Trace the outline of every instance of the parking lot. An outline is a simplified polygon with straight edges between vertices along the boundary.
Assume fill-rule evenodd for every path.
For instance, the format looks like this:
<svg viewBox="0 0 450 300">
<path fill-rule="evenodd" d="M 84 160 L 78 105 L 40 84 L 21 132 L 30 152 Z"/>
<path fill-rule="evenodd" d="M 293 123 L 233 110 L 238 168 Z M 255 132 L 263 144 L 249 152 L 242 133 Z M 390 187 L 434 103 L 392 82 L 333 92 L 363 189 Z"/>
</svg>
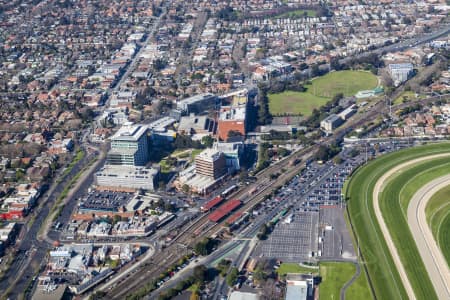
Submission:
<svg viewBox="0 0 450 300">
<path fill-rule="evenodd" d="M 284 218 L 276 225 L 272 233 L 268 239 L 262 243 L 261 254 L 263 257 L 280 259 L 283 261 L 291 262 L 308 261 L 312 258 L 312 256 L 317 254 L 317 241 L 318 219 L 318 212 L 299 212 L 285 218 L 291 217 L 290 223 L 287 223 Z"/>
<path fill-rule="evenodd" d="M 319 241 L 320 239 L 319 248 L 321 251 L 321 256 L 324 258 L 355 258 L 355 253 L 348 229 L 347 229 L 344 217 L 345 212 L 345 208 L 337 206 L 322 206 L 319 215 Z"/>
<path fill-rule="evenodd" d="M 356 255 L 345 219 L 345 201 L 342 197 L 342 188 L 345 180 L 356 168 L 377 155 L 381 155 L 407 146 L 407 143 L 400 143 L 392 141 L 378 144 L 360 144 L 346 145 L 340 154 L 341 162 L 337 164 L 331 160 L 323 164 L 311 160 L 306 163 L 306 167 L 290 181 L 282 187 L 275 197 L 263 201 L 255 207 L 252 213 L 255 219 L 248 230 L 254 227 L 253 231 L 257 232 L 262 224 L 268 224 L 278 214 L 283 210 L 287 210 L 286 214 L 281 218 L 267 240 L 261 241 L 252 254 L 253 257 L 259 257 L 274 258 L 289 262 L 311 261 L 322 258 L 341 259 L 355 259 Z M 290 222 L 285 221 L 292 215 Z"/>
</svg>

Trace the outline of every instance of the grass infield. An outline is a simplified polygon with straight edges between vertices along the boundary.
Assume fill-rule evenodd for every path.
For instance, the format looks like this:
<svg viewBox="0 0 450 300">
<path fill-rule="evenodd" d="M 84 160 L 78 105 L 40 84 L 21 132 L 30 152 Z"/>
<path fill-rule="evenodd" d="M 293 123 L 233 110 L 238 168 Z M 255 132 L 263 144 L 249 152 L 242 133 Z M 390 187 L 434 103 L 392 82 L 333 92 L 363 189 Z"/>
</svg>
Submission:
<svg viewBox="0 0 450 300">
<path fill-rule="evenodd" d="M 450 230 L 448 230 L 450 227 L 450 185 L 440 190 L 435 194 L 432 197 L 427 205 L 425 212 L 426 212 L 427 221 L 430 227 L 434 237 L 438 244 L 443 254 L 446 259 L 448 265 L 450 266 Z"/>
<path fill-rule="evenodd" d="M 358 91 L 372 89 L 376 87 L 378 82 L 377 77 L 369 72 L 345 70 L 346 71 L 331 72 L 321 77 L 318 77 L 312 80 L 310 85 L 305 86 L 308 90 L 304 92 L 287 91 L 275 94 L 269 94 L 269 109 L 272 115 L 295 114 L 300 114 L 306 117 L 310 116 L 314 108 L 318 108 L 333 98 L 335 94 L 342 93 L 346 96 L 354 96 Z"/>
<path fill-rule="evenodd" d="M 419 157 L 440 153 L 450 152 L 450 143 L 443 143 L 411 148 L 385 155 L 371 162 L 367 165 L 357 170 L 346 185 L 345 194 L 347 198 L 350 216 L 355 228 L 356 234 L 375 294 L 377 299 L 407 299 L 406 293 L 384 239 L 378 224 L 373 208 L 372 192 L 377 180 L 388 170 L 397 165 Z M 409 176 L 392 177 L 386 185 L 381 196 L 380 205 L 391 233 L 398 249 L 416 295 L 420 300 L 425 292 L 425 299 L 435 299 L 436 295 L 429 279 L 423 271 L 419 274 L 419 281 L 416 277 L 416 268 L 422 269 L 423 265 L 420 256 L 417 262 L 412 258 L 417 251 L 414 242 L 411 238 L 409 229 L 406 222 L 406 215 L 402 207 L 406 202 L 400 200 L 400 190 L 403 195 L 414 191 L 408 187 L 401 191 L 406 182 L 416 175 L 408 172 Z M 442 160 L 437 163 L 433 160 L 418 165 L 416 170 L 412 171 L 416 166 L 400 173 L 402 175 L 409 171 L 416 172 L 421 168 L 425 169 L 442 164 Z M 399 234 L 400 238 L 396 240 L 395 233 Z M 416 190 L 424 184 L 416 185 Z M 393 183 L 396 178 L 400 178 L 398 182 Z M 391 195 L 386 191 L 391 188 Z M 391 210 L 388 216 L 386 210 Z M 412 242 L 411 250 L 408 246 Z"/>
</svg>

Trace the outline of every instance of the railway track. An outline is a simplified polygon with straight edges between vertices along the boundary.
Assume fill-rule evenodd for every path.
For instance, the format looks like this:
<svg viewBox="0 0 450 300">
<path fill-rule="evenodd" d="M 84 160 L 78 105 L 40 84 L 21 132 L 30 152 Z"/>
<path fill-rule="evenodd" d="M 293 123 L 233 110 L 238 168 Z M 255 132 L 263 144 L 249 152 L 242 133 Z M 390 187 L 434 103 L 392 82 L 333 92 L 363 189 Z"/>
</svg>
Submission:
<svg viewBox="0 0 450 300">
<path fill-rule="evenodd" d="M 343 126 L 337 130 L 333 136 L 325 137 L 318 143 L 294 153 L 284 160 L 265 169 L 256 175 L 257 180 L 254 184 L 250 185 L 245 188 L 238 191 L 229 197 L 243 200 L 243 205 L 235 211 L 240 212 L 244 212 L 249 210 L 263 200 L 265 196 L 270 194 L 276 187 L 281 186 L 288 180 L 298 174 L 305 164 L 305 159 L 313 156 L 319 145 L 329 143 L 334 140 L 340 140 L 350 131 L 378 118 L 383 116 L 383 112 L 387 111 L 387 106 L 382 102 L 378 102 L 368 111 L 357 115 Z M 131 276 L 108 292 L 106 298 L 111 299 L 123 299 L 128 293 L 144 286 L 150 279 L 155 278 L 168 269 L 166 268 L 175 263 L 184 256 L 184 252 L 180 250 L 180 245 L 185 248 L 189 248 L 205 237 L 210 237 L 217 233 L 225 224 L 228 217 L 220 222 L 213 224 L 197 236 L 193 236 L 194 233 L 210 222 L 208 218 L 209 213 L 205 213 L 196 220 L 184 231 L 172 240 L 170 245 L 163 250 L 155 254 L 139 273 L 140 277 Z M 303 159 L 300 164 L 287 168 L 285 172 L 281 172 L 280 176 L 274 180 L 270 180 L 270 175 L 276 173 L 289 166 L 289 162 L 293 159 Z M 440 99 L 439 97 L 430 97 L 420 102 L 423 104 Z M 405 108 L 409 104 L 392 105 L 392 110 Z M 249 192 L 256 187 L 258 187 L 257 192 L 253 195 L 249 196 Z M 262 183 L 268 183 L 262 187 L 257 185 Z"/>
<path fill-rule="evenodd" d="M 213 223 L 208 219 L 209 213 L 205 213 L 184 231 L 172 240 L 169 245 L 162 251 L 157 253 L 152 257 L 151 262 L 146 263 L 143 269 L 138 273 L 142 276 L 138 278 L 130 277 L 125 280 L 109 291 L 107 297 L 114 299 L 123 299 L 129 291 L 138 289 L 142 287 L 151 279 L 166 271 L 167 267 L 175 263 L 184 256 L 185 252 L 180 248 L 191 248 L 203 238 L 212 236 L 222 229 L 226 222 L 228 217 L 217 223 Z M 303 162 L 280 174 L 278 178 L 274 180 L 269 179 L 270 175 L 288 166 L 290 159 L 286 159 L 266 169 L 257 175 L 257 182 L 233 194 L 230 198 L 236 198 L 243 199 L 243 205 L 234 212 L 245 212 L 249 210 L 259 203 L 276 188 L 283 185 L 286 181 L 298 174 L 305 164 L 305 159 L 311 157 L 314 152 L 309 148 L 297 152 L 289 158 L 303 158 Z M 192 236 L 196 231 L 211 222 L 211 226 L 197 236 Z M 247 194 L 254 188 L 255 184 L 260 184 L 264 182 L 264 185 L 258 187 L 256 193 L 250 196 Z"/>
</svg>

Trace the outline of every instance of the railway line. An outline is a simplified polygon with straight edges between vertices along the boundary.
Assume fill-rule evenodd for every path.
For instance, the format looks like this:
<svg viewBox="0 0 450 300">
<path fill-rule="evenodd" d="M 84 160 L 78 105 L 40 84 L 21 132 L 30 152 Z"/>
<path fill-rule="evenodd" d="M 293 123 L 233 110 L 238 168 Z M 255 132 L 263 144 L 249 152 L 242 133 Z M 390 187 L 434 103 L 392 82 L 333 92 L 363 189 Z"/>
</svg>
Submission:
<svg viewBox="0 0 450 300">
<path fill-rule="evenodd" d="M 320 144 L 328 144 L 334 140 L 340 140 L 349 132 L 382 116 L 388 109 L 384 102 L 379 102 L 372 106 L 370 110 L 357 115 L 336 131 L 334 135 L 326 137 L 309 147 L 303 149 L 292 154 L 285 159 L 268 167 L 256 175 L 257 179 L 255 183 L 248 186 L 232 194 L 228 199 L 240 199 L 243 203 L 235 212 L 246 212 L 263 200 L 265 196 L 270 194 L 275 188 L 282 185 L 301 171 L 305 164 L 305 160 L 313 156 Z M 212 236 L 218 233 L 225 224 L 228 217 L 216 223 L 211 223 L 208 217 L 210 213 L 206 213 L 199 217 L 187 228 L 170 242 L 170 244 L 162 251 L 158 252 L 147 262 L 139 273 L 140 277 L 134 276 L 130 276 L 107 292 L 106 298 L 111 299 L 122 299 L 131 291 L 136 290 L 144 286 L 151 279 L 156 277 L 163 272 L 167 270 L 167 267 L 175 263 L 185 254 L 179 248 L 189 249 L 203 238 Z M 436 100 L 441 100 L 441 97 L 431 97 L 421 101 L 422 104 L 429 103 Z M 270 180 L 270 175 L 280 171 L 281 169 L 285 169 L 276 180 Z M 407 107 L 409 103 L 392 106 L 393 110 Z M 293 166 L 289 166 L 290 160 L 300 159 L 300 163 Z M 252 195 L 248 193 L 256 188 L 256 192 Z M 194 235 L 199 232 L 200 234 Z"/>
<path fill-rule="evenodd" d="M 113 299 L 121 299 L 131 290 L 135 290 L 145 286 L 146 282 L 154 276 L 155 277 L 167 270 L 167 266 L 176 263 L 179 259 L 183 257 L 184 253 L 180 248 L 191 248 L 203 238 L 212 236 L 220 231 L 227 221 L 228 217 L 216 223 L 212 223 L 208 217 L 210 213 L 206 213 L 201 216 L 191 225 L 171 241 L 169 245 L 162 251 L 157 253 L 152 257 L 151 262 L 146 263 L 140 273 L 152 275 L 139 281 L 140 278 L 133 278 L 139 280 L 126 279 L 109 291 L 107 296 Z M 228 198 L 232 199 L 237 198 L 242 200 L 243 204 L 235 212 L 244 212 L 249 210 L 263 200 L 265 196 L 270 194 L 275 187 L 283 185 L 285 181 L 291 178 L 300 172 L 304 165 L 304 161 L 313 155 L 318 146 L 312 148 L 302 149 L 294 154 L 289 158 L 301 158 L 302 162 L 283 173 L 275 180 L 269 180 L 270 175 L 289 165 L 291 159 L 286 159 L 269 167 L 256 176 L 258 178 L 257 182 L 233 194 Z M 197 236 L 192 235 L 197 231 L 208 224 L 212 224 L 207 229 Z M 258 189 L 252 196 L 248 193 L 255 188 L 255 184 Z M 169 260 L 169 253 L 172 254 Z M 154 263 L 156 262 L 165 262 L 163 263 Z"/>
</svg>

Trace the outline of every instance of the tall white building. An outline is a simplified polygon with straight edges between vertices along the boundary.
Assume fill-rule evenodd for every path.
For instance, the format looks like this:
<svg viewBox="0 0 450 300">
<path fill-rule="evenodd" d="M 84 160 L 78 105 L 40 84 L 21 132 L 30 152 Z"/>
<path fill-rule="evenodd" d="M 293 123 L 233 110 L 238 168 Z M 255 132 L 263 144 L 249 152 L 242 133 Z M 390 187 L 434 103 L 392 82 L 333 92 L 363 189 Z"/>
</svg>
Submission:
<svg viewBox="0 0 450 300">
<path fill-rule="evenodd" d="M 134 125 L 130 123 L 121 127 L 111 138 L 111 149 L 108 153 L 107 158 L 107 164 L 112 165 L 120 165 L 143 166 L 149 161 L 149 137 L 148 135 L 149 131 L 147 126 L 143 125 Z"/>
<path fill-rule="evenodd" d="M 389 64 L 388 69 L 389 67 L 389 72 L 396 86 L 404 82 L 405 82 L 412 76 L 413 72 L 413 65 L 410 63 L 401 63 L 397 64 Z"/>
</svg>

